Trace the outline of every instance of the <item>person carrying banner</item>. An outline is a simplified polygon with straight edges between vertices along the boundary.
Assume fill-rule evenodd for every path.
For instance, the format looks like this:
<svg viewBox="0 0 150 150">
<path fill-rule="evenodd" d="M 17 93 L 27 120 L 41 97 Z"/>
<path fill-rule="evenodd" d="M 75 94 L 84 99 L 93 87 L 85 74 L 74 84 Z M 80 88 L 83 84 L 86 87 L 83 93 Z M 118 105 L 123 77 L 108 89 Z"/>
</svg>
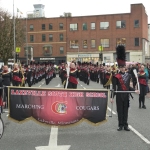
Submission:
<svg viewBox="0 0 150 150">
<path fill-rule="evenodd" d="M 117 57 L 118 67 L 120 71 L 114 75 L 112 84 L 114 92 L 115 93 L 111 96 L 114 97 L 116 94 L 116 102 L 118 118 L 118 129 L 116 130 L 120 131 L 124 129 L 126 131 L 130 131 L 130 129 L 128 127 L 128 115 L 129 99 L 129 95 L 130 93 L 125 92 L 128 91 L 135 91 L 136 93 L 139 93 L 139 90 L 134 90 L 134 88 L 130 87 L 130 85 L 131 75 L 129 73 L 125 72 L 125 60 L 126 62 L 125 47 L 123 45 L 119 45 L 118 47 L 117 45 L 116 51 Z M 114 91 L 122 91 L 121 93 L 119 92 L 118 93 Z M 111 101 L 112 103 L 112 98 Z"/>
<path fill-rule="evenodd" d="M 8 90 L 7 86 L 10 86 L 12 81 L 12 76 L 11 72 L 8 71 L 8 67 L 6 64 L 3 68 L 2 74 L 3 84 L 3 85 L 7 87 L 4 87 L 4 102 L 6 102 L 6 108 L 8 108 Z"/>
<path fill-rule="evenodd" d="M 70 71 L 69 75 L 68 84 L 67 88 L 70 89 L 70 88 L 73 89 L 77 89 L 77 83 L 78 85 L 77 76 L 77 71 L 76 67 L 74 63 L 70 63 Z"/>
</svg>

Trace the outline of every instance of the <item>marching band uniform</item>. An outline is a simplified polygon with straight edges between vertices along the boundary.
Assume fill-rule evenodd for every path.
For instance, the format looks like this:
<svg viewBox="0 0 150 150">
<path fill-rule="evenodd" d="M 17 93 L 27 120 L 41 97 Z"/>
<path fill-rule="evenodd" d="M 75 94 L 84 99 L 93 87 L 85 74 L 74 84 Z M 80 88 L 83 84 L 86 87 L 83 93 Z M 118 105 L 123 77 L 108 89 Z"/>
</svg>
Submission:
<svg viewBox="0 0 150 150">
<path fill-rule="evenodd" d="M 77 83 L 78 85 L 77 76 L 77 69 L 76 68 L 72 68 L 70 65 L 70 72 L 68 81 L 68 85 L 67 88 L 77 89 Z"/>
<path fill-rule="evenodd" d="M 23 77 L 21 72 L 19 68 L 18 69 L 18 64 L 15 64 L 15 67 L 12 72 L 12 76 L 13 76 L 12 80 L 13 86 L 20 86 L 22 80 L 22 76 Z"/>
<path fill-rule="evenodd" d="M 146 78 L 146 72 L 145 74 L 144 69 L 141 69 L 139 73 L 138 72 L 138 76 L 140 87 L 139 102 L 139 108 L 141 108 L 141 102 L 142 104 L 142 108 L 146 109 L 145 102 L 145 95 L 147 94 L 146 85 L 147 87 Z M 142 68 L 143 67 L 144 68 L 143 64 L 141 67 Z"/>
<path fill-rule="evenodd" d="M 125 93 L 125 91 L 134 91 L 135 90 L 131 87 L 130 86 L 130 82 L 131 76 L 130 74 L 125 72 L 125 47 L 123 45 L 119 45 L 116 49 L 117 57 L 118 66 L 120 67 L 120 72 L 114 75 L 113 82 L 113 87 L 114 91 L 124 91 L 123 93 L 114 93 L 113 97 L 115 94 L 116 96 L 116 101 L 118 117 L 118 129 L 116 130 L 121 131 L 124 127 L 124 130 L 129 131 L 131 130 L 128 128 L 128 124 L 127 119 L 128 121 L 128 116 L 129 98 L 129 93 Z"/>
</svg>

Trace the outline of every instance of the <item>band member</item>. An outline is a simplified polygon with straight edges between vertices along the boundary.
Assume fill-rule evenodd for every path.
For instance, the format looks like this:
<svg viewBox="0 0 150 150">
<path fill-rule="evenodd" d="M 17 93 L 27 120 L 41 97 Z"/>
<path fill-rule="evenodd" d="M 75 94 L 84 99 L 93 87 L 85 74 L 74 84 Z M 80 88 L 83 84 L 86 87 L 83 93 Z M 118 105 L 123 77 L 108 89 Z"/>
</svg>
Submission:
<svg viewBox="0 0 150 150">
<path fill-rule="evenodd" d="M 146 109 L 145 102 L 145 96 L 147 92 L 146 86 L 147 88 L 146 77 L 146 73 L 144 71 L 144 67 L 142 64 L 139 73 L 138 71 L 138 76 L 140 87 L 139 102 L 139 108 L 141 108 L 141 102 L 142 104 L 142 108 Z"/>
<path fill-rule="evenodd" d="M 10 86 L 11 84 L 12 79 L 12 75 L 11 72 L 8 71 L 8 67 L 6 64 L 3 68 L 2 75 L 3 81 L 3 85 L 6 86 Z M 6 107 L 8 107 L 8 88 L 6 87 L 4 87 L 4 102 L 6 102 Z"/>
<path fill-rule="evenodd" d="M 22 81 L 22 74 L 17 63 L 15 65 L 14 63 L 14 68 L 12 72 L 12 76 L 13 76 L 12 80 L 13 86 L 20 86 L 20 85 Z"/>
<path fill-rule="evenodd" d="M 123 45 L 119 45 L 116 49 L 117 57 L 118 67 L 120 71 L 114 75 L 113 80 L 113 87 L 114 91 L 122 91 L 124 92 L 120 93 L 116 93 L 114 92 L 114 95 L 112 96 L 116 95 L 117 115 L 118 113 L 118 129 L 116 130 L 121 131 L 123 129 L 127 131 L 131 131 L 130 130 L 128 127 L 128 116 L 129 98 L 129 93 L 125 92 L 128 91 L 134 91 L 134 89 L 135 88 L 130 87 L 130 83 L 131 75 L 129 73 L 125 72 L 125 58 L 126 60 L 125 51 L 125 47 Z M 135 92 L 139 93 L 138 89 L 137 91 L 135 91 Z M 112 103 L 112 98 L 111 101 Z"/>
<path fill-rule="evenodd" d="M 77 71 L 76 67 L 74 63 L 70 63 L 70 72 L 68 82 L 68 84 L 67 88 L 77 89 L 77 83 L 78 85 L 77 76 Z"/>
</svg>

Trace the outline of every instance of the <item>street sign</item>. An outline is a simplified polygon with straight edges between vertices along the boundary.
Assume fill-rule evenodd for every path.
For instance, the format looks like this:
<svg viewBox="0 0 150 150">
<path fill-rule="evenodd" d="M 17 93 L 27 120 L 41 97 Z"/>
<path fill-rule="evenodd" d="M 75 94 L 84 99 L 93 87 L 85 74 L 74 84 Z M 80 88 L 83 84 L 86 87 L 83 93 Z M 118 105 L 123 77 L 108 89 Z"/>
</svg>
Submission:
<svg viewBox="0 0 150 150">
<path fill-rule="evenodd" d="M 18 54 L 21 50 L 21 48 L 20 47 L 16 47 L 16 51 Z"/>
<path fill-rule="evenodd" d="M 99 51 L 103 51 L 103 46 L 100 46 L 98 47 Z"/>
</svg>

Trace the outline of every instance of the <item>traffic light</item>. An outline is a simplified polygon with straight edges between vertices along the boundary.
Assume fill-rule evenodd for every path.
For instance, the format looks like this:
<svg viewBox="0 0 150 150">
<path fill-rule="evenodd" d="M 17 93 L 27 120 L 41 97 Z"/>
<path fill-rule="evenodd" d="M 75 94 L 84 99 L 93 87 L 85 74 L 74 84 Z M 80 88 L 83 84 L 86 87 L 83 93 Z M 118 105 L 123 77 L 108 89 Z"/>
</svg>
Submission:
<svg viewBox="0 0 150 150">
<path fill-rule="evenodd" d="M 102 62 L 103 60 L 103 54 L 101 53 L 99 53 L 99 58 Z"/>
</svg>

